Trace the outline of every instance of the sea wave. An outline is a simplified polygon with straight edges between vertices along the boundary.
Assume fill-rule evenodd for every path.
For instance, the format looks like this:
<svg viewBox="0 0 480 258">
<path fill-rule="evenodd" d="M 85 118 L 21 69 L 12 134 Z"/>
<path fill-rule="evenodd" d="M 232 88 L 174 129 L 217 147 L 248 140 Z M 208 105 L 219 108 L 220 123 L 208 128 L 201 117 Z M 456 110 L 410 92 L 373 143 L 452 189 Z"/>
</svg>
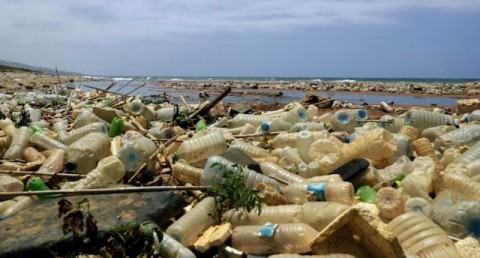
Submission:
<svg viewBox="0 0 480 258">
<path fill-rule="evenodd" d="M 170 79 L 170 81 L 182 81 L 185 79 L 181 78 L 174 78 Z"/>
<path fill-rule="evenodd" d="M 310 81 L 315 82 L 321 82 L 324 80 L 320 79 L 313 79 Z"/>
<path fill-rule="evenodd" d="M 117 81 L 128 81 L 133 80 L 133 78 L 129 78 L 119 77 L 115 77 L 113 78 L 112 79 L 112 80 Z"/>
<path fill-rule="evenodd" d="M 84 75 L 86 76 L 82 76 L 82 78 L 89 79 L 105 79 L 105 77 L 96 76 L 92 76 Z"/>
<path fill-rule="evenodd" d="M 337 80 L 337 82 L 358 82 L 356 80 L 348 79 L 344 79 L 340 80 Z"/>
</svg>

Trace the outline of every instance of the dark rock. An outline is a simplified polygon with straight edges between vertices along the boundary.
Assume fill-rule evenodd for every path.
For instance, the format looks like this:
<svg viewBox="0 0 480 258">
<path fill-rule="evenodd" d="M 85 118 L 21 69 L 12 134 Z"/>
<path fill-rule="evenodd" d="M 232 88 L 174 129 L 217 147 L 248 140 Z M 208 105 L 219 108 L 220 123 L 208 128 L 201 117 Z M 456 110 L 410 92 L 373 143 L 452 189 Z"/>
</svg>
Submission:
<svg viewBox="0 0 480 258">
<path fill-rule="evenodd" d="M 184 197 L 168 192 L 153 192 L 149 193 L 72 196 L 65 198 L 75 205 L 83 199 L 89 200 L 89 209 L 97 223 L 98 229 L 97 239 L 95 239 L 93 244 L 103 243 L 108 236 L 128 231 L 130 236 L 138 231 L 138 226 L 145 221 L 151 221 L 163 226 L 171 217 L 176 215 L 186 204 Z M 71 233 L 64 236 L 62 230 L 63 218 L 58 217 L 58 197 L 37 202 L 30 208 L 0 222 L 0 257 L 53 257 L 52 252 L 79 247 L 74 242 Z"/>
</svg>

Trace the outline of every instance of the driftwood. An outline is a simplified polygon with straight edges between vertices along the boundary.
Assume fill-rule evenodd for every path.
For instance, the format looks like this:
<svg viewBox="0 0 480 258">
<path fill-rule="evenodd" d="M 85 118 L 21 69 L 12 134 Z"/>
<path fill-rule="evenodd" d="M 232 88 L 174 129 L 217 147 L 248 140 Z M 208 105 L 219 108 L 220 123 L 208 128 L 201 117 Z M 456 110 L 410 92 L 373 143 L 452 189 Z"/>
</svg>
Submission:
<svg viewBox="0 0 480 258">
<path fill-rule="evenodd" d="M 191 114 L 190 113 L 189 119 L 192 119 L 198 116 L 201 116 L 205 114 L 219 102 L 231 92 L 231 87 L 227 87 L 224 91 L 211 102 L 201 108 L 198 109 Z"/>
</svg>

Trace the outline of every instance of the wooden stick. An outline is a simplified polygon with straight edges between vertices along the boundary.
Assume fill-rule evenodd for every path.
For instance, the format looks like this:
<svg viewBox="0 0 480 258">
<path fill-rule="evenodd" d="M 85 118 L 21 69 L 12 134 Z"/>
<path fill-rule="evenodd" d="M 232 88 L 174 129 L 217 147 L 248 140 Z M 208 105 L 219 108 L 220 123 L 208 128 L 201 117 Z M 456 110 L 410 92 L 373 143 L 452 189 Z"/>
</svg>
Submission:
<svg viewBox="0 0 480 258">
<path fill-rule="evenodd" d="M 133 79 L 128 82 L 124 85 L 120 87 L 120 88 L 115 91 L 118 92 L 125 87 L 138 78 L 139 77 L 134 77 Z"/>
<path fill-rule="evenodd" d="M 188 111 L 191 111 L 191 109 L 188 104 L 185 100 L 183 96 L 181 94 L 180 97 L 182 101 L 186 107 Z"/>
<path fill-rule="evenodd" d="M 196 111 L 189 115 L 189 119 L 195 118 L 196 116 L 200 116 L 206 113 L 212 108 L 226 96 L 231 92 L 231 87 L 227 87 L 224 91 L 211 102 L 203 107 L 204 108 L 197 109 Z"/>
<path fill-rule="evenodd" d="M 85 175 L 76 174 L 58 173 L 50 173 L 31 171 L 16 171 L 0 170 L 0 174 L 17 175 L 33 175 L 52 176 L 58 176 L 70 178 L 83 178 L 87 176 Z"/>
<path fill-rule="evenodd" d="M 129 96 L 121 93 L 114 92 L 107 90 L 92 86 L 86 85 L 85 84 L 82 86 L 89 88 L 105 92 L 113 94 L 122 96 L 126 97 Z"/>
<path fill-rule="evenodd" d="M 30 196 L 33 195 L 53 195 L 52 197 L 68 196 L 77 195 L 86 195 L 109 194 L 131 193 L 154 192 L 162 191 L 185 190 L 206 190 L 211 188 L 211 186 L 155 186 L 153 187 L 136 187 L 114 188 L 92 189 L 87 189 L 75 190 L 71 189 L 65 190 L 54 190 L 32 191 L 8 192 L 4 192 L 0 193 L 0 197 Z"/>
<path fill-rule="evenodd" d="M 126 92 L 126 96 L 128 96 L 135 91 L 146 85 L 146 83 L 143 83 L 143 84 L 137 87 L 131 91 L 127 93 Z"/>
<path fill-rule="evenodd" d="M 55 68 L 56 74 L 59 84 L 59 86 L 61 86 L 61 82 L 57 68 L 56 66 Z M 57 89 L 55 84 L 54 87 L 54 93 L 57 94 Z"/>
</svg>

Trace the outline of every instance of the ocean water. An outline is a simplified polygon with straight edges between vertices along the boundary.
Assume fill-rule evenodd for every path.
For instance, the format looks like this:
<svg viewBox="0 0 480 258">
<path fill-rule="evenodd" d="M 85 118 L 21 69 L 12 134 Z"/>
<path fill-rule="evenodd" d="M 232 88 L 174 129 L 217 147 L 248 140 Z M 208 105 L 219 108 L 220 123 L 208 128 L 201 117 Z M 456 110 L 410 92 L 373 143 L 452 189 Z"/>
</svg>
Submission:
<svg viewBox="0 0 480 258">
<path fill-rule="evenodd" d="M 185 98 L 188 103 L 198 103 L 200 100 L 197 92 L 190 90 L 174 90 L 155 85 L 149 80 L 143 79 L 136 79 L 132 81 L 133 78 L 124 77 L 120 78 L 110 78 L 100 81 L 89 81 L 75 84 L 84 91 L 90 91 L 91 89 L 82 85 L 92 86 L 101 89 L 105 89 L 113 82 L 117 82 L 114 86 L 110 88 L 110 91 L 127 94 L 134 90 L 131 95 L 139 96 L 156 101 L 161 99 L 153 95 L 160 95 L 164 93 L 171 97 L 171 102 L 176 103 L 181 103 L 181 96 Z M 333 98 L 340 101 L 349 102 L 356 104 L 379 104 L 380 101 L 391 102 L 398 105 L 417 105 L 428 106 L 432 105 L 445 106 L 456 106 L 457 98 L 452 97 L 430 96 L 402 96 L 389 94 L 381 95 L 373 95 L 358 93 L 332 92 L 325 92 L 319 91 L 315 93 L 320 96 Z M 229 94 L 222 101 L 229 102 L 275 103 L 274 102 L 285 104 L 296 101 L 301 101 L 306 93 L 302 91 L 282 90 L 283 95 L 281 97 L 267 96 L 259 94 Z M 243 92 L 258 92 L 255 90 L 242 90 Z M 238 93 L 241 90 L 235 89 L 233 91 Z M 137 89 L 136 88 L 143 84 L 145 85 Z M 212 98 L 215 93 L 212 93 Z"/>
</svg>

